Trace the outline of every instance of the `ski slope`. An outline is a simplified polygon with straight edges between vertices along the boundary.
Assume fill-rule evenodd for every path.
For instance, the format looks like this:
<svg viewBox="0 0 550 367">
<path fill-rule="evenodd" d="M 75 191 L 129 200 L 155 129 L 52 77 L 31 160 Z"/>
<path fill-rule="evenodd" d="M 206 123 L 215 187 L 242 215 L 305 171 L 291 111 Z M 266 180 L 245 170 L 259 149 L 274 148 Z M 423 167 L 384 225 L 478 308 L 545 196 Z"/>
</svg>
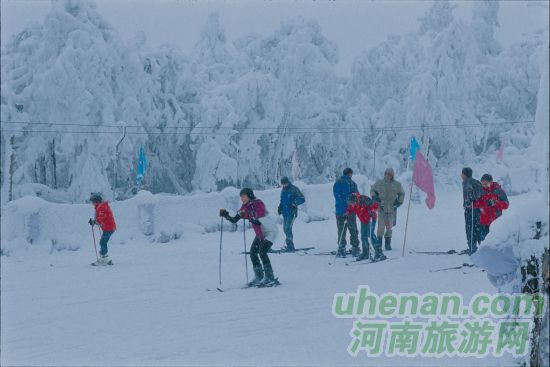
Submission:
<svg viewBox="0 0 550 367">
<path fill-rule="evenodd" d="M 468 260 L 466 256 L 451 255 L 433 256 L 407 253 L 401 257 L 406 208 L 400 209 L 393 242 L 394 250 L 385 253 L 394 260 L 372 264 L 345 266 L 352 258 L 338 259 L 334 265 L 327 265 L 334 257 L 312 254 L 335 249 L 336 227 L 334 219 L 307 223 L 296 221 L 295 240 L 297 247 L 316 246 L 309 254 L 271 254 L 275 274 L 283 284 L 279 287 L 259 289 L 240 289 L 245 280 L 242 231 L 224 232 L 222 270 L 224 292 L 212 291 L 218 284 L 219 232 L 191 234 L 165 244 L 149 242 L 138 237 L 132 242 L 120 243 L 113 235 L 110 253 L 115 265 L 107 267 L 93 267 L 88 264 L 95 259 L 91 239 L 76 251 L 55 251 L 50 254 L 44 249 L 31 247 L 24 251 L 15 251 L 9 256 L 1 256 L 2 315 L 1 364 L 6 365 L 250 365 L 448 365 L 505 366 L 515 364 L 509 354 L 501 358 L 449 358 L 437 359 L 384 357 L 368 358 L 364 352 L 353 358 L 347 352 L 353 320 L 333 318 L 331 310 L 334 293 L 354 291 L 358 285 L 368 285 L 373 292 L 461 292 L 467 300 L 476 292 L 496 292 L 479 268 L 432 273 L 430 270 L 459 265 Z M 460 191 L 451 191 L 439 195 L 435 209 L 431 211 L 422 204 L 412 204 L 407 248 L 418 250 L 464 249 L 465 243 Z M 247 232 L 248 246 L 254 236 L 250 228 Z M 512 213 L 516 197 L 510 197 Z M 282 231 L 275 248 L 283 242 Z M 213 217 L 219 208 L 211 208 Z"/>
</svg>

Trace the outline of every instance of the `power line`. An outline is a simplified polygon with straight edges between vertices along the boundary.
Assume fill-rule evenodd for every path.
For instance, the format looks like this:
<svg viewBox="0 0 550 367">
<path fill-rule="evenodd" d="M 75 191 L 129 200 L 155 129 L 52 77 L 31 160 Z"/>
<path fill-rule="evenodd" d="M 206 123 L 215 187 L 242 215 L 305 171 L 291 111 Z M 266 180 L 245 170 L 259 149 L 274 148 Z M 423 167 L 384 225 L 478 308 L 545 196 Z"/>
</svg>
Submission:
<svg viewBox="0 0 550 367">
<path fill-rule="evenodd" d="M 413 125 L 382 127 L 289 127 L 282 128 L 278 127 L 247 127 L 243 129 L 246 131 L 239 131 L 235 127 L 212 126 L 170 126 L 162 127 L 135 125 L 102 125 L 71 123 L 27 121 L 0 121 L 6 124 L 24 124 L 34 126 L 39 125 L 81 127 L 92 127 L 96 128 L 111 127 L 119 129 L 119 131 L 104 131 L 100 130 L 86 131 L 35 130 L 24 130 L 8 129 L 2 128 L 2 130 L 7 132 L 36 133 L 61 133 L 84 134 L 108 134 L 119 133 L 121 128 L 158 129 L 162 130 L 168 128 L 198 130 L 212 129 L 221 130 L 230 130 L 222 133 L 212 132 L 197 132 L 193 131 L 183 132 L 174 132 L 162 131 L 156 132 L 146 131 L 142 132 L 136 131 L 127 131 L 126 133 L 132 135 L 246 135 L 280 135 L 289 134 L 293 135 L 300 134 L 328 134 L 359 133 L 379 131 L 410 131 L 426 129 L 439 129 L 479 127 L 498 126 L 510 124 L 532 124 L 536 121 L 528 120 L 523 121 L 507 121 L 495 123 L 446 124 L 434 125 Z"/>
</svg>

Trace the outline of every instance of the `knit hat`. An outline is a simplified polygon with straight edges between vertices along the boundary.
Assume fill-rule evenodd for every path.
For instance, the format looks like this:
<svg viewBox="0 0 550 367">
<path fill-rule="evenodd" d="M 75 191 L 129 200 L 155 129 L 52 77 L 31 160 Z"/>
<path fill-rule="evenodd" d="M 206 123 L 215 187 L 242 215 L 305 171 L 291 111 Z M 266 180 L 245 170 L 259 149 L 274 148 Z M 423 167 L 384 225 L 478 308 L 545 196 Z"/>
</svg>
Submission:
<svg viewBox="0 0 550 367">
<path fill-rule="evenodd" d="M 252 189 L 248 188 L 243 188 L 240 192 L 240 196 L 241 196 L 245 195 L 249 197 L 250 200 L 253 200 L 257 198 L 255 196 Z"/>
</svg>

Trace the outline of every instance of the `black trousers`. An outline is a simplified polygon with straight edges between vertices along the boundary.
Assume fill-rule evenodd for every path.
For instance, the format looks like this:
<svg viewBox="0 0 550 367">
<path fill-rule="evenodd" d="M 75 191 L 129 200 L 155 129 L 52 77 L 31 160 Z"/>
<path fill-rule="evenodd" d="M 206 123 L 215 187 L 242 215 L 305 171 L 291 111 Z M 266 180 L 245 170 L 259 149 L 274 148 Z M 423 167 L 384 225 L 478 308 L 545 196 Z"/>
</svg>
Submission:
<svg viewBox="0 0 550 367">
<path fill-rule="evenodd" d="M 263 263 L 264 272 L 272 272 L 272 268 L 269 257 L 268 258 L 268 253 L 273 244 L 273 243 L 267 240 L 261 240 L 256 236 L 251 245 L 250 250 L 250 256 L 254 269 L 261 269 Z"/>
<path fill-rule="evenodd" d="M 470 253 L 474 253 L 477 249 L 477 245 L 482 241 L 482 236 L 480 220 L 480 208 L 465 208 L 464 214 L 465 218 L 465 225 L 467 241 Z"/>
<path fill-rule="evenodd" d="M 338 243 L 339 247 L 345 247 L 347 243 L 346 240 L 346 230 L 348 230 L 350 234 L 350 242 L 352 247 L 358 247 L 359 245 L 358 230 L 356 220 L 356 215 L 352 215 L 347 216 L 340 215 L 336 215 L 337 228 L 338 232 Z"/>
</svg>

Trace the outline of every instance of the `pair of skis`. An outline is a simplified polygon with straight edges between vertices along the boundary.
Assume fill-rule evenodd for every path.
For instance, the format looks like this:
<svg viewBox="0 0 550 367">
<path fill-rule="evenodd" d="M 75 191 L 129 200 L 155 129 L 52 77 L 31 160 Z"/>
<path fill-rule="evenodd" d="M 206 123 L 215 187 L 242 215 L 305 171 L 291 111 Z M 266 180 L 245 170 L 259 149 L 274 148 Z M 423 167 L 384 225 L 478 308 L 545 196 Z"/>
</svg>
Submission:
<svg viewBox="0 0 550 367">
<path fill-rule="evenodd" d="M 375 260 L 372 256 L 368 259 L 360 260 L 356 260 L 345 263 L 346 266 L 351 266 L 360 265 L 371 264 L 388 261 L 395 260 L 399 259 L 397 258 L 390 258 L 386 257 L 385 259 L 381 259 Z"/>
<path fill-rule="evenodd" d="M 430 270 L 430 272 L 437 272 L 453 270 L 457 270 L 461 269 L 477 267 L 474 264 L 464 263 L 463 264 L 458 266 L 445 268 L 433 270 Z"/>
<path fill-rule="evenodd" d="M 306 252 L 313 249 L 316 247 L 307 247 L 305 248 L 297 248 L 293 251 L 288 251 L 281 249 L 277 249 L 269 251 L 268 254 L 281 254 L 292 253 L 301 252 L 308 253 Z M 245 252 L 241 252 L 241 254 L 245 254 L 248 255 L 251 253 L 248 251 L 243 251 Z"/>
<path fill-rule="evenodd" d="M 96 266 L 110 266 L 114 265 L 113 261 L 110 259 L 109 260 L 107 263 L 103 263 L 98 260 L 94 262 L 93 262 L 89 265 Z"/>
<path fill-rule="evenodd" d="M 454 254 L 459 255 L 463 255 L 468 254 L 468 250 L 459 251 L 452 249 L 451 250 L 445 251 L 420 251 L 412 250 L 408 252 L 411 253 L 422 254 L 431 255 L 452 255 Z"/>
<path fill-rule="evenodd" d="M 278 280 L 278 278 L 276 278 L 271 282 L 257 285 L 251 284 L 250 283 L 244 286 L 237 287 L 233 287 L 224 289 L 220 286 L 215 289 L 215 291 L 216 290 L 223 293 L 224 292 L 230 290 L 240 289 L 259 288 L 266 288 L 275 287 L 281 285 L 281 284 Z M 207 287 L 206 291 L 213 291 L 214 289 L 208 288 Z"/>
</svg>

